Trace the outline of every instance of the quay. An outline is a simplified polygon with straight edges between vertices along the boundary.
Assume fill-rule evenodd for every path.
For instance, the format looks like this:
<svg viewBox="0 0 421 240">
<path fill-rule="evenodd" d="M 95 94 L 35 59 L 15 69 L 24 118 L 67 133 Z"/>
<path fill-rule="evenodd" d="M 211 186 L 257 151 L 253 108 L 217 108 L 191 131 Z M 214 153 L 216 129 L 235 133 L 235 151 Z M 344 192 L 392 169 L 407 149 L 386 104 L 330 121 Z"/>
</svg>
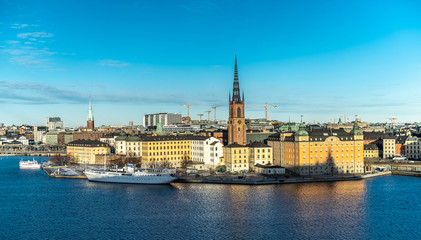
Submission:
<svg viewBox="0 0 421 240">
<path fill-rule="evenodd" d="M 87 178 L 83 173 L 83 172 L 74 168 L 70 168 L 67 166 L 55 166 L 47 167 L 41 166 L 42 169 L 49 177 L 54 178 L 63 178 L 82 179 L 87 179 Z"/>
</svg>

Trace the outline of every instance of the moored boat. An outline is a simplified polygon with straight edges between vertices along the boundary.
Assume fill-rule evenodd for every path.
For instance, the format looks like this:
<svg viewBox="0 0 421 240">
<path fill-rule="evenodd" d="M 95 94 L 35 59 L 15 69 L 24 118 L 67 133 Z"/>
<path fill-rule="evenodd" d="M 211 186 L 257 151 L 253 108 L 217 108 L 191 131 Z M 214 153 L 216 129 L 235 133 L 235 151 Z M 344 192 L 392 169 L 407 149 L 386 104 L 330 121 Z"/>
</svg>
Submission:
<svg viewBox="0 0 421 240">
<path fill-rule="evenodd" d="M 158 169 L 146 171 L 146 170 L 135 170 L 133 164 L 128 164 L 124 169 L 120 171 L 94 170 L 85 170 L 84 173 L 90 181 L 104 182 L 115 183 L 122 183 L 145 184 L 168 184 L 176 180 L 178 177 L 174 176 L 172 171 L 168 169 Z"/>
<path fill-rule="evenodd" d="M 23 169 L 39 169 L 41 167 L 41 163 L 40 165 L 34 158 L 31 162 L 31 160 L 23 161 L 22 159 L 19 163 L 20 168 Z"/>
</svg>

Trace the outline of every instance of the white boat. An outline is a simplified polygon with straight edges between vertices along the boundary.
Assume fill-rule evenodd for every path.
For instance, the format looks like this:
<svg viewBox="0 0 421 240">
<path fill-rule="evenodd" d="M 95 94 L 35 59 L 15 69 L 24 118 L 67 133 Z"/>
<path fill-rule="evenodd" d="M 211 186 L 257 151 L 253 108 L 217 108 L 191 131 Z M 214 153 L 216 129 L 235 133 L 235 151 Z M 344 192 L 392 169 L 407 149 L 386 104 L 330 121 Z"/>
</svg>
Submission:
<svg viewBox="0 0 421 240">
<path fill-rule="evenodd" d="M 23 169 L 39 169 L 41 167 L 41 163 L 40 165 L 34 158 L 31 162 L 31 160 L 23 161 L 22 159 L 19 163 L 20 168 Z"/>
<path fill-rule="evenodd" d="M 102 182 L 119 183 L 149 184 L 168 184 L 176 180 L 178 178 L 174 176 L 172 171 L 168 169 L 154 170 L 146 171 L 148 170 L 139 170 L 135 171 L 133 164 L 128 164 L 124 169 L 120 170 L 113 171 L 97 170 L 88 170 L 84 171 L 84 173 L 90 181 Z"/>
</svg>

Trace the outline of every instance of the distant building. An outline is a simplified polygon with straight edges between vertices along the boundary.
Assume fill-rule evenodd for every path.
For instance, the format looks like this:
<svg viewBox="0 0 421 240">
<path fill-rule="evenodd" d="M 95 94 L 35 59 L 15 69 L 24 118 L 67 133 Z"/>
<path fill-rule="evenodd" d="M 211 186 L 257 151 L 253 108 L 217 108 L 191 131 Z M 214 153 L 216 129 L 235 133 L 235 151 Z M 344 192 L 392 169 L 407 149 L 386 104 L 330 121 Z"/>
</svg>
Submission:
<svg viewBox="0 0 421 240">
<path fill-rule="evenodd" d="M 167 132 L 194 132 L 198 131 L 198 128 L 195 126 L 184 126 L 170 125 L 166 125 L 162 127 L 162 131 Z"/>
<path fill-rule="evenodd" d="M 46 120 L 46 126 L 51 132 L 51 130 L 64 129 L 64 122 L 60 120 L 62 119 L 59 117 L 47 117 Z"/>
<path fill-rule="evenodd" d="M 383 158 L 393 158 L 395 155 L 395 151 L 396 149 L 395 144 L 396 138 L 393 136 L 391 136 L 387 135 L 383 140 Z"/>
<path fill-rule="evenodd" d="M 34 127 L 33 133 L 34 135 L 34 142 L 36 143 L 43 142 L 43 135 L 48 131 L 48 127 L 44 127 L 42 126 L 40 127 Z"/>
<path fill-rule="evenodd" d="M 73 141 L 78 140 L 98 140 L 103 137 L 108 133 L 104 132 L 74 132 L 73 135 Z"/>
<path fill-rule="evenodd" d="M 177 113 L 159 113 L 155 114 L 145 114 L 143 118 L 143 124 L 145 128 L 155 128 L 159 122 L 162 126 L 170 125 L 173 125 L 177 123 L 181 123 L 182 121 L 182 115 Z"/>
<path fill-rule="evenodd" d="M 75 163 L 84 164 L 103 164 L 103 158 L 98 158 L 95 156 L 102 155 L 100 156 L 106 155 L 110 153 L 110 146 L 107 144 L 99 141 L 81 140 L 71 141 L 67 146 L 67 156 L 70 161 L 74 161 Z"/>
<path fill-rule="evenodd" d="M 405 142 L 405 154 L 408 158 L 415 159 L 419 159 L 421 156 L 421 140 L 419 137 L 415 136 L 410 136 L 412 137 L 408 137 Z"/>
</svg>

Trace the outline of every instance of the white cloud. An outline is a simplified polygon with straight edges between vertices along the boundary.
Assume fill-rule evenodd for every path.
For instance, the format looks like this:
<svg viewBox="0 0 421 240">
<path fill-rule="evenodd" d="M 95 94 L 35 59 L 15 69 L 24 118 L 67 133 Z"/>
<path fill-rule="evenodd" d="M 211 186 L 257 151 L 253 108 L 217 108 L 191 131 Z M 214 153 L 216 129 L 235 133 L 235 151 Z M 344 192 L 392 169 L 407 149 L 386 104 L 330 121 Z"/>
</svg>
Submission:
<svg viewBox="0 0 421 240">
<path fill-rule="evenodd" d="M 5 42 L 5 43 L 10 44 L 20 44 L 20 41 L 16 41 L 8 40 L 6 41 Z"/>
<path fill-rule="evenodd" d="M 27 33 L 23 33 L 17 34 L 17 38 L 25 39 L 26 38 L 31 37 L 35 37 L 46 38 L 55 36 L 51 33 L 41 32 L 25 32 Z"/>
<path fill-rule="evenodd" d="M 105 66 L 120 67 L 128 66 L 129 64 L 129 63 L 117 60 L 107 59 L 106 59 L 101 61 L 100 60 L 99 65 Z"/>
<path fill-rule="evenodd" d="M 17 29 L 24 28 L 30 26 L 27 24 L 13 24 L 12 23 L 11 28 Z"/>
</svg>

